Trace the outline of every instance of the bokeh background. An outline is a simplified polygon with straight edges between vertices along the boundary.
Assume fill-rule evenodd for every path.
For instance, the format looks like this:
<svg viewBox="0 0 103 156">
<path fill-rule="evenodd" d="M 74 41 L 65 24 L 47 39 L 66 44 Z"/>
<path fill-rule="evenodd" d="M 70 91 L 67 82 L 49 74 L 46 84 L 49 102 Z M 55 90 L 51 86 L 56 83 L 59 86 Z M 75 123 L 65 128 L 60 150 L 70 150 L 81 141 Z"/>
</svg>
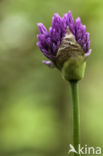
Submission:
<svg viewBox="0 0 103 156">
<path fill-rule="evenodd" d="M 37 40 L 36 36 L 38 32 L 37 23 L 42 21 L 48 29 L 51 24 L 51 20 L 54 13 L 58 12 L 61 16 L 69 10 L 71 10 L 74 18 L 80 16 L 83 24 L 87 25 L 87 29 L 90 33 L 92 53 L 87 62 L 87 67 L 85 77 L 80 83 L 80 101 L 81 123 L 81 139 L 82 145 L 94 146 L 94 147 L 98 146 L 103 147 L 103 1 L 101 0 L 29 0 L 0 0 L 0 156 L 68 156 L 69 145 L 72 141 L 72 113 L 71 104 L 70 87 L 68 83 L 62 79 L 61 74 L 55 68 L 54 70 L 50 69 L 40 62 L 45 58 L 36 45 Z"/>
</svg>

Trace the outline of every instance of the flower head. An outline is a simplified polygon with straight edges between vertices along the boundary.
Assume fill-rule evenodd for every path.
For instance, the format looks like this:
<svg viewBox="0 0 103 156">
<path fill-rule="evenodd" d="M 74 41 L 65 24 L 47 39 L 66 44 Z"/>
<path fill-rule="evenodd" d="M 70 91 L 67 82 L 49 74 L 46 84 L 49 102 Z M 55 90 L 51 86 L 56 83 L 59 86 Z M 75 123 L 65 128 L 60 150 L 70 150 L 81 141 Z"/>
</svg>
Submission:
<svg viewBox="0 0 103 156">
<path fill-rule="evenodd" d="M 74 37 L 74 38 L 76 41 L 80 46 L 84 53 L 85 58 L 86 57 L 89 56 L 91 51 L 90 47 L 90 43 L 89 34 L 90 33 L 86 32 L 86 26 L 84 25 L 82 25 L 80 18 L 77 18 L 74 22 L 74 20 L 70 11 L 66 14 L 63 14 L 65 15 L 61 18 L 56 12 L 54 15 L 52 19 L 52 25 L 49 29 L 49 32 L 42 23 L 38 23 L 38 26 L 40 33 L 41 34 L 37 35 L 38 40 L 37 45 L 46 57 L 48 58 L 55 64 L 58 51 L 60 47 L 62 42 L 66 35 L 67 28 L 69 28 L 70 32 Z M 44 60 L 43 63 L 47 64 L 48 65 Z M 50 63 L 49 61 L 49 65 L 50 67 Z"/>
<path fill-rule="evenodd" d="M 65 15 L 61 18 L 56 12 L 54 15 L 52 19 L 52 25 L 49 29 L 49 32 L 42 23 L 38 23 L 38 26 L 40 33 L 41 34 L 37 35 L 38 40 L 37 45 L 45 56 L 50 60 L 48 61 L 43 61 L 43 63 L 52 68 L 55 66 L 60 70 L 61 70 L 66 80 L 79 80 L 83 77 L 85 68 L 85 58 L 89 56 L 91 52 L 90 45 L 89 33 L 87 32 L 86 31 L 86 26 L 84 25 L 82 25 L 81 20 L 79 17 L 74 21 L 74 20 L 70 11 L 66 14 L 63 14 Z"/>
</svg>

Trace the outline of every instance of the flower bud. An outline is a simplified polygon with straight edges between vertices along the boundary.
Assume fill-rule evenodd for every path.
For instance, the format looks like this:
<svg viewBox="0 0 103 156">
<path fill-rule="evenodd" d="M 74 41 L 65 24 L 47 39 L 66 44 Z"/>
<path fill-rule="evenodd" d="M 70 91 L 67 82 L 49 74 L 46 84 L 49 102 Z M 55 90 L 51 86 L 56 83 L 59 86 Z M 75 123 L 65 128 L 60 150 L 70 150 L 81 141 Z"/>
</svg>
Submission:
<svg viewBox="0 0 103 156">
<path fill-rule="evenodd" d="M 65 79 L 69 81 L 77 81 L 83 78 L 86 64 L 86 59 L 90 54 L 91 53 L 90 44 L 89 34 L 90 33 L 86 32 L 86 26 L 84 25 L 82 25 L 80 17 L 79 19 L 78 17 L 75 21 L 72 16 L 71 11 L 70 11 L 62 17 L 59 16 L 59 14 L 55 13 L 52 19 L 52 26 L 51 26 L 48 31 L 42 23 L 37 24 L 39 25 L 38 26 L 40 33 L 41 34 L 37 35 L 38 40 L 37 45 L 45 56 L 50 60 L 48 61 L 43 61 L 44 64 L 51 68 L 57 67 L 62 73 Z"/>
<path fill-rule="evenodd" d="M 58 69 L 62 71 L 62 75 L 63 74 L 65 79 L 68 80 L 79 80 L 83 78 L 85 67 L 85 63 L 86 65 L 85 61 L 84 52 L 80 45 L 79 45 L 75 39 L 75 37 L 71 32 L 68 26 L 66 32 L 65 36 L 62 41 L 59 49 L 58 50 L 56 57 L 56 64 Z"/>
</svg>

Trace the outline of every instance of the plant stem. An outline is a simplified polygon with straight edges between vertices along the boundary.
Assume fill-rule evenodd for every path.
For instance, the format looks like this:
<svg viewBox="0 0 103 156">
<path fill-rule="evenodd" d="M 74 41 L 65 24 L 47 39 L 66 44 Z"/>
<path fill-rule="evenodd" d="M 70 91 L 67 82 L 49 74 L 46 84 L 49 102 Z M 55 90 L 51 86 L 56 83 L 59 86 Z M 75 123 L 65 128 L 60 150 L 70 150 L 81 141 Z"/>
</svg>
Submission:
<svg viewBox="0 0 103 156">
<path fill-rule="evenodd" d="M 80 119 L 79 106 L 79 102 L 78 87 L 78 81 L 70 81 L 71 86 L 72 98 L 72 106 L 73 120 L 73 145 L 76 151 L 78 152 L 78 146 L 80 143 Z M 81 156 L 81 154 L 74 153 L 74 156 Z"/>
</svg>

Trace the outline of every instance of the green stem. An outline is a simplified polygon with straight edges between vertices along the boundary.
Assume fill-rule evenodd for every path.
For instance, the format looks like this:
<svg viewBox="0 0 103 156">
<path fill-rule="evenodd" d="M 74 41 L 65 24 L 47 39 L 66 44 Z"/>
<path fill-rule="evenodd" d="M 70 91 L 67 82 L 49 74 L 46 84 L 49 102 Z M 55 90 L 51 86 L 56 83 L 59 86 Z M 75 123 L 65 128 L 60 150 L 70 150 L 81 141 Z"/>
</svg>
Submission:
<svg viewBox="0 0 103 156">
<path fill-rule="evenodd" d="M 78 146 L 80 143 L 80 119 L 79 106 L 79 102 L 78 87 L 78 81 L 70 81 L 71 86 L 72 98 L 72 105 L 73 119 L 73 145 L 76 151 L 78 152 Z M 74 153 L 74 156 L 81 156 L 81 154 L 78 154 Z"/>
</svg>

